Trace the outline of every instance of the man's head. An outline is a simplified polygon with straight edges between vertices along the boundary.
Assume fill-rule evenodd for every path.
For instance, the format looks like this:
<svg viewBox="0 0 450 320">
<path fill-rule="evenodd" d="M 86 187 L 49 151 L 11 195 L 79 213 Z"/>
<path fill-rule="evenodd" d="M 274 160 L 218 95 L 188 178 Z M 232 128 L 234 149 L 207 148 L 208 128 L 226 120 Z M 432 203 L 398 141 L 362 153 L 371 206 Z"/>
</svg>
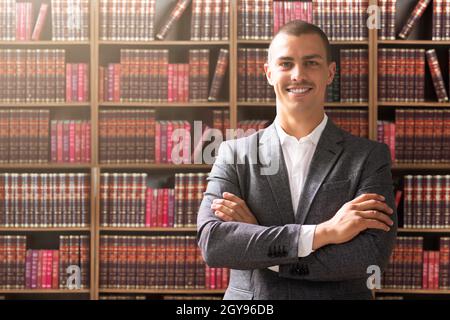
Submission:
<svg viewBox="0 0 450 320">
<path fill-rule="evenodd" d="M 314 25 L 297 20 L 288 23 L 281 28 L 273 39 L 269 47 L 268 61 L 264 66 L 269 83 L 274 87 L 277 99 L 277 112 L 285 112 L 292 114 L 299 112 L 310 114 L 314 112 L 323 112 L 326 88 L 333 80 L 336 67 L 335 63 L 331 61 L 331 55 L 329 41 L 321 29 Z"/>
</svg>

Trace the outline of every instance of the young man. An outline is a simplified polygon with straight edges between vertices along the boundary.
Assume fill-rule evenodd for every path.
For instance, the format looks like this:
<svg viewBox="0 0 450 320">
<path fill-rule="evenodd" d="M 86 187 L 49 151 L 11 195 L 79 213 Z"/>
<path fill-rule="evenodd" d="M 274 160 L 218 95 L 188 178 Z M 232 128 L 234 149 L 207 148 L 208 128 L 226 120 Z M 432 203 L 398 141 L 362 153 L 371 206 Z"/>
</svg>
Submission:
<svg viewBox="0 0 450 320">
<path fill-rule="evenodd" d="M 394 243 L 397 226 L 390 166 L 390 154 L 386 145 L 350 135 L 337 127 L 324 113 L 325 88 L 332 82 L 335 72 L 335 63 L 330 60 L 330 46 L 326 36 L 317 26 L 299 21 L 293 21 L 282 27 L 272 41 L 265 70 L 269 82 L 275 89 L 277 116 L 271 126 L 248 137 L 223 142 L 208 180 L 208 185 L 198 214 L 198 240 L 205 262 L 212 267 L 231 267 L 230 283 L 224 299 L 367 299 L 372 296 L 366 282 L 374 265 L 382 269 L 387 265 Z"/>
</svg>

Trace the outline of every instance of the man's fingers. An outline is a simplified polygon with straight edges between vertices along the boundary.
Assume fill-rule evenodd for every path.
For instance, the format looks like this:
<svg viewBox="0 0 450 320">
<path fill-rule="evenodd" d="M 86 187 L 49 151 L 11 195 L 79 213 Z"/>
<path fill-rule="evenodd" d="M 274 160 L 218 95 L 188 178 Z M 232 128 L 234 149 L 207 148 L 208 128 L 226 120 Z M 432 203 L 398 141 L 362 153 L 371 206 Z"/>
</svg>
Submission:
<svg viewBox="0 0 450 320">
<path fill-rule="evenodd" d="M 384 196 L 374 193 L 365 193 L 367 194 L 362 194 L 354 199 L 350 201 L 350 203 L 355 204 L 363 202 L 371 199 L 381 201 L 385 201 L 385 200 Z"/>
<path fill-rule="evenodd" d="M 367 211 L 361 211 L 357 213 L 360 216 L 366 219 L 377 220 L 389 226 L 391 226 L 393 225 L 393 221 L 385 214 L 379 211 L 373 210 L 369 210 Z"/>
<path fill-rule="evenodd" d="M 246 212 L 248 214 L 252 214 L 250 210 L 247 206 L 245 202 L 245 201 L 233 194 L 228 192 L 224 192 L 223 195 L 224 199 L 234 202 L 241 206 Z"/>
<path fill-rule="evenodd" d="M 379 221 L 379 220 L 370 219 L 366 219 L 364 220 L 366 229 L 377 229 L 382 230 L 387 232 L 391 229 L 384 223 Z"/>
<path fill-rule="evenodd" d="M 230 216 L 220 211 L 215 211 L 215 215 L 220 219 L 223 221 L 227 222 L 234 221 L 234 219 Z"/>
<path fill-rule="evenodd" d="M 393 209 L 391 208 L 384 202 L 372 199 L 356 204 L 357 210 L 361 211 L 374 210 L 381 211 L 387 214 L 391 214 L 393 213 Z"/>
<path fill-rule="evenodd" d="M 217 199 L 213 201 L 213 204 L 218 205 L 222 205 L 230 209 L 235 211 L 237 214 L 243 217 L 248 214 L 247 213 L 247 212 L 242 206 L 235 202 L 223 199 Z M 212 208 L 215 209 L 217 209 L 217 207 Z"/>
</svg>

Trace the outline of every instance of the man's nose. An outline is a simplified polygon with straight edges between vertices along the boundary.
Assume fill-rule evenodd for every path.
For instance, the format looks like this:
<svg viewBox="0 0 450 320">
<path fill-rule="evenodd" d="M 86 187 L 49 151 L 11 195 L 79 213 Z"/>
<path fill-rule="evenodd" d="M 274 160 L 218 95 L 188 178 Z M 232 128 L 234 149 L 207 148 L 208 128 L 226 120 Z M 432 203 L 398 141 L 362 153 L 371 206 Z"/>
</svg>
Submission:
<svg viewBox="0 0 450 320">
<path fill-rule="evenodd" d="M 304 72 L 301 66 L 294 66 L 291 70 L 291 80 L 294 81 L 298 81 L 304 76 Z"/>
</svg>

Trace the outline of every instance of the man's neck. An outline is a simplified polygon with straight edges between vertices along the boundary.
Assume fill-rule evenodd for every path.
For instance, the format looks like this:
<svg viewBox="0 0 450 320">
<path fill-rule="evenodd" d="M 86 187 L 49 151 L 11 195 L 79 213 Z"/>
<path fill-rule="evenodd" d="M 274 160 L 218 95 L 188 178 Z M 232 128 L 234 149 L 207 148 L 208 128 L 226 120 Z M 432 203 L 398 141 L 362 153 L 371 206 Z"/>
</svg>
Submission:
<svg viewBox="0 0 450 320">
<path fill-rule="evenodd" d="M 321 123 L 324 117 L 324 113 L 300 114 L 293 115 L 288 113 L 277 112 L 277 118 L 281 127 L 287 134 L 295 137 L 299 139 L 308 135 Z"/>
</svg>

